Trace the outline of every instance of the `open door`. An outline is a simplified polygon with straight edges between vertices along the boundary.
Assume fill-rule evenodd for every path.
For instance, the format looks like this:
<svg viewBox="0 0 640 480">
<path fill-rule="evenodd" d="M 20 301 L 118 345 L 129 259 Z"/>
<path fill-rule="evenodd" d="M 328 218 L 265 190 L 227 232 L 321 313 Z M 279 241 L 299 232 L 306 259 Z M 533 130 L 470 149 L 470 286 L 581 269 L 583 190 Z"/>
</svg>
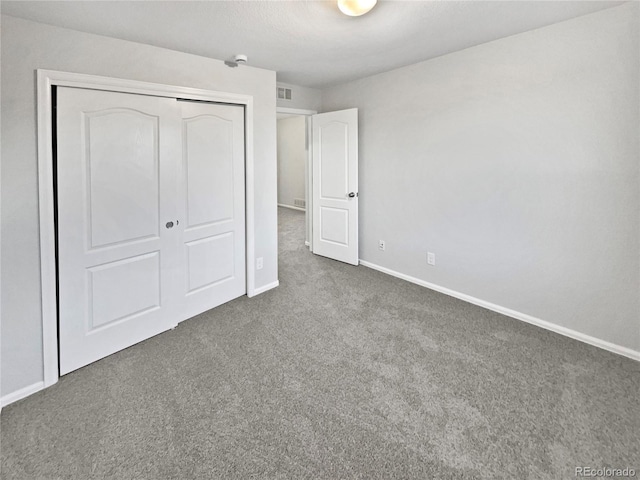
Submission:
<svg viewBox="0 0 640 480">
<path fill-rule="evenodd" d="M 354 265 L 359 264 L 358 245 L 358 116 L 357 108 L 313 115 L 312 120 L 313 154 L 312 210 L 313 214 L 313 253 Z"/>
</svg>

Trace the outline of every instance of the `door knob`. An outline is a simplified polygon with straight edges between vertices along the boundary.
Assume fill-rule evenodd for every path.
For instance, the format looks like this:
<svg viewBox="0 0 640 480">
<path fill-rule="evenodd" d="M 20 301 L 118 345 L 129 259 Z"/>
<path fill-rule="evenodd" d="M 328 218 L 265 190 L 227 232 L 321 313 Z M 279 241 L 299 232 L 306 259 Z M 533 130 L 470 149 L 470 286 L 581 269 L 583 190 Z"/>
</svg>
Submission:
<svg viewBox="0 0 640 480">
<path fill-rule="evenodd" d="M 357 196 L 357 194 L 353 192 L 350 192 L 348 195 L 348 197 L 353 198 Z"/>
<path fill-rule="evenodd" d="M 173 227 L 174 225 L 175 224 L 171 221 L 166 223 L 166 228 L 169 229 Z"/>
</svg>

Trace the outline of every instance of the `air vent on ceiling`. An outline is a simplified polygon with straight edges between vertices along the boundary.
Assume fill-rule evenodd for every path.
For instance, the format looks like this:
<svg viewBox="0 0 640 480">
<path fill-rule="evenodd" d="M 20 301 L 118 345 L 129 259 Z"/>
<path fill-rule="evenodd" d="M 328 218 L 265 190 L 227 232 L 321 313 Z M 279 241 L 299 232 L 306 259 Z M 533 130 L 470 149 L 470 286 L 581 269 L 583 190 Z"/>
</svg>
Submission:
<svg viewBox="0 0 640 480">
<path fill-rule="evenodd" d="M 292 91 L 290 88 L 278 87 L 277 90 L 277 98 L 280 99 L 287 100 L 291 100 L 292 98 Z"/>
</svg>

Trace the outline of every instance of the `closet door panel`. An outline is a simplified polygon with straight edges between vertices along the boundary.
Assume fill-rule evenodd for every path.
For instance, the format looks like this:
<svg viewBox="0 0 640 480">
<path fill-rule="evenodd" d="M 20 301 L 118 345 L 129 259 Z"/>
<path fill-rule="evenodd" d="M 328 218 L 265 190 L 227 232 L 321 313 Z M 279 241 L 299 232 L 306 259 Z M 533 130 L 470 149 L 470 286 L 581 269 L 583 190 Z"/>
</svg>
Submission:
<svg viewBox="0 0 640 480">
<path fill-rule="evenodd" d="M 185 163 L 187 174 L 186 190 L 187 210 L 187 227 L 196 227 L 209 225 L 232 220 L 234 215 L 234 170 L 233 141 L 234 125 L 232 120 L 210 115 L 200 115 L 195 117 L 184 120 L 184 147 Z"/>
<path fill-rule="evenodd" d="M 173 99 L 73 88 L 59 87 L 57 91 L 57 153 L 56 158 L 59 304 L 60 373 L 65 374 L 168 329 L 177 323 L 178 286 L 174 276 L 179 268 L 177 234 L 164 225 L 176 217 L 178 165 L 180 138 L 177 102 Z"/>
<path fill-rule="evenodd" d="M 184 295 L 186 318 L 196 315 L 246 293 L 245 256 L 245 190 L 244 107 L 200 102 L 179 101 L 182 117 L 182 205 L 184 209 L 183 242 L 182 252 L 185 268 L 182 291 Z"/>
</svg>

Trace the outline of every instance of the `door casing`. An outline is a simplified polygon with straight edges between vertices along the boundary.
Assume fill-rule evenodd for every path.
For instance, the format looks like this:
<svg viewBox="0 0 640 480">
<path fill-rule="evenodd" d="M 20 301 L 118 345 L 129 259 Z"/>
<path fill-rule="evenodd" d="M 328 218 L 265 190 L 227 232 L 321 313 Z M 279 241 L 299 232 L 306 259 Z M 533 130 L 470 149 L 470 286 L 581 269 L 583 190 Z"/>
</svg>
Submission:
<svg viewBox="0 0 640 480">
<path fill-rule="evenodd" d="M 63 86 L 165 97 L 240 105 L 245 107 L 245 178 L 246 264 L 247 296 L 251 297 L 257 294 L 255 286 L 255 249 L 254 172 L 253 132 L 254 128 L 253 96 L 185 87 L 74 73 L 37 69 L 37 116 L 39 215 L 42 318 L 44 388 L 54 384 L 59 380 L 58 361 L 58 336 L 56 244 L 54 209 L 55 201 L 53 159 L 53 118 L 52 90 L 53 86 Z"/>
</svg>

